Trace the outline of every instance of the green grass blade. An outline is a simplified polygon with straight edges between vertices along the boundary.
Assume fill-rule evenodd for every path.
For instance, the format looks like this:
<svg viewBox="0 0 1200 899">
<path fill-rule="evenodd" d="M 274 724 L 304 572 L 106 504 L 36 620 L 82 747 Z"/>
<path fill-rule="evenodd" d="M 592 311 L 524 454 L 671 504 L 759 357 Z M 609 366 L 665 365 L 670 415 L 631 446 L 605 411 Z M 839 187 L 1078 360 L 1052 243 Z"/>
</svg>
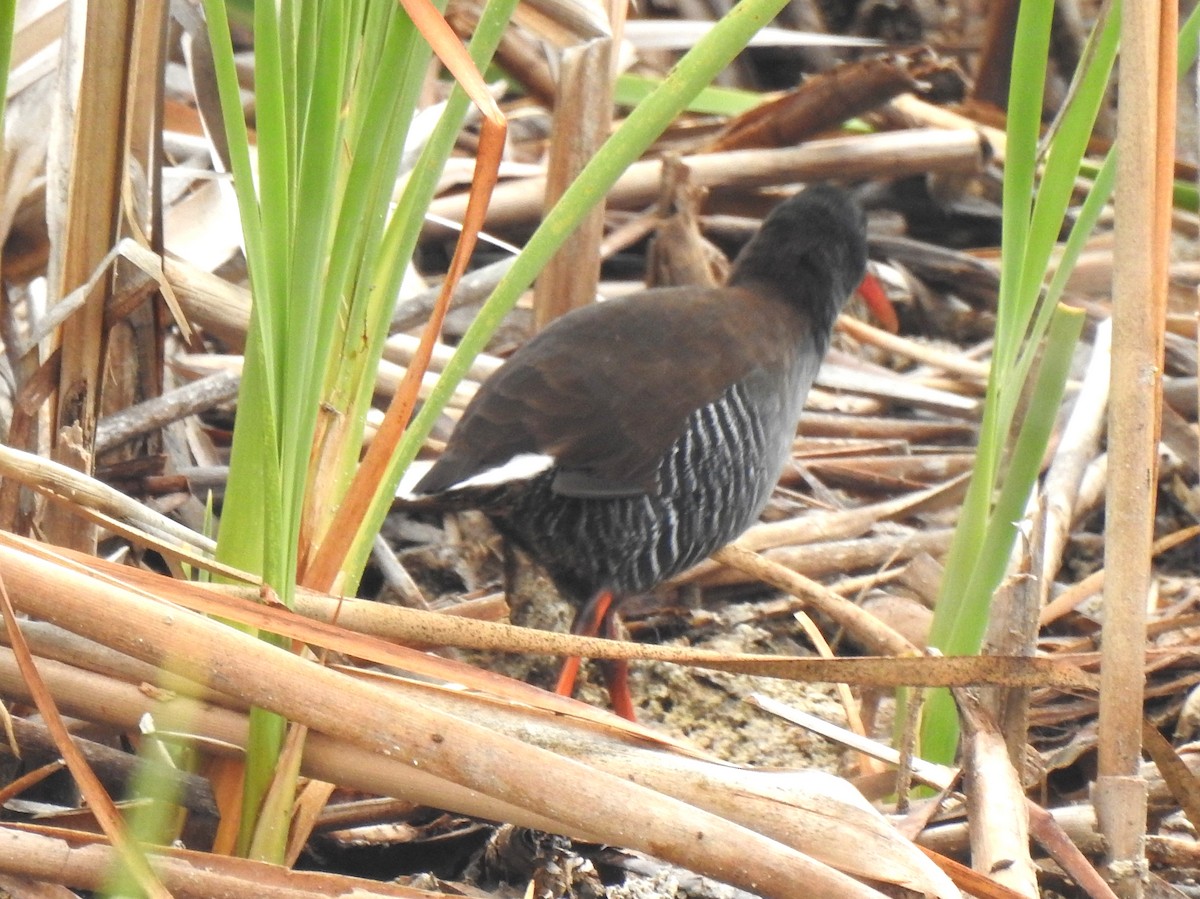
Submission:
<svg viewBox="0 0 1200 899">
<path fill-rule="evenodd" d="M 1003 577 L 1017 535 L 1017 527 L 1039 474 L 1046 447 L 1059 412 L 1075 346 L 1086 317 L 1083 311 L 1060 304 L 1056 307 L 1043 345 L 1045 352 L 1032 395 L 1039 398 L 1030 408 L 1019 432 L 993 514 L 989 518 L 979 553 L 979 562 L 961 592 L 968 597 L 990 596 Z M 931 693 L 925 707 L 921 745 L 923 757 L 933 759 L 954 759 L 958 738 L 957 710 L 948 692 L 939 690 Z M 947 655 L 967 655 L 978 653 L 987 625 L 986 610 L 984 615 L 964 616 L 942 649 Z M 962 607 L 972 605 L 969 599 Z"/>
<path fill-rule="evenodd" d="M 311 407 L 324 409 L 329 427 L 321 430 L 318 462 L 308 474 L 305 517 L 311 529 L 306 538 L 318 540 L 351 480 L 361 452 L 362 425 L 374 390 L 374 378 L 398 290 L 377 275 L 384 231 L 390 218 L 394 226 L 401 211 L 390 211 L 405 141 L 432 55 L 431 49 L 398 4 L 375 4 L 366 13 L 367 28 L 352 70 L 344 113 L 347 120 L 341 154 L 339 210 L 323 288 L 322 308 L 326 316 L 319 345 L 319 399 Z M 418 221 L 402 223 L 402 227 L 419 228 Z"/>
<path fill-rule="evenodd" d="M 1019 306 L 1014 294 L 1022 282 L 1025 249 L 1028 243 L 1049 36 L 1053 4 L 1023 3 L 1020 10 L 1012 67 L 1012 84 L 1010 88 L 1002 214 L 1002 246 L 1000 290 L 991 377 L 988 382 L 975 467 L 947 558 L 943 590 L 930 635 L 931 644 L 941 647 L 955 628 L 965 599 L 948 587 L 966 582 L 986 527 L 1007 427 L 998 406 L 1008 371 L 1025 328 L 1018 320 Z"/>
<path fill-rule="evenodd" d="M 1053 4 L 1039 3 L 1022 3 L 1020 9 L 1013 54 L 1011 84 L 1008 98 L 1007 137 L 1003 194 L 1002 227 L 1002 244 L 1005 249 L 1001 264 L 1000 309 L 996 331 L 996 345 L 993 366 L 1005 371 L 1024 335 L 1012 308 L 1020 308 L 1020 300 L 1015 298 L 1023 279 L 1025 248 L 1028 246 L 1045 80 Z"/>
<path fill-rule="evenodd" d="M 234 182 L 244 237 L 244 246 L 255 295 L 269 293 L 265 277 L 266 259 L 258 199 L 255 192 L 248 137 L 244 123 L 232 47 L 223 0 L 205 0 L 205 7 Z M 218 537 L 218 558 L 247 570 L 262 571 L 264 551 L 264 532 L 260 512 L 279 483 L 277 459 L 263 452 L 263 437 L 248 427 L 234 429 L 233 457 L 247 459 L 229 473 L 228 490 L 242 501 L 228 505 Z M 246 420 L 265 423 L 275 420 L 276 374 L 272 347 L 265 338 L 273 329 L 270 305 L 254 302 L 247 340 L 245 373 L 239 390 L 239 407 L 247 410 Z"/>
<path fill-rule="evenodd" d="M 762 104 L 767 98 L 763 94 L 751 91 L 711 86 L 700 91 L 686 108 L 688 112 L 710 115 L 731 116 L 739 115 Z M 634 107 L 647 98 L 661 83 L 661 79 L 626 73 L 617 77 L 614 89 L 614 102 L 617 106 Z"/>
<path fill-rule="evenodd" d="M 986 397 L 976 465 L 952 543 L 929 642 L 950 655 L 978 653 L 993 594 L 1009 561 L 1015 525 L 1025 505 L 1037 474 L 1013 470 L 1018 461 L 1015 452 L 1004 458 L 1018 403 L 1049 328 L 1062 321 L 1060 309 L 1041 298 L 1041 285 L 1058 237 L 1093 126 L 1106 89 L 1117 48 L 1119 15 L 1099 23 L 1070 103 L 1050 141 L 1040 182 L 1034 192 L 1052 4 L 1022 4 L 1012 67 L 1005 176 L 1000 296 L 994 352 Z M 926 708 L 924 732 L 926 757 L 943 762 L 952 760 L 958 724 L 947 693 L 937 693 Z M 1018 447 L 1034 454 L 1023 441 L 1040 432 L 1030 423 L 1039 416 L 1056 414 L 1055 393 L 1033 392 L 1037 399 L 1019 430 Z M 1062 263 L 1063 279 L 1072 260 Z"/>
<path fill-rule="evenodd" d="M 1029 322 L 1037 306 L 1041 283 L 1059 232 L 1115 56 L 1118 18 L 1113 18 L 1104 26 L 1074 98 L 1049 149 L 1045 170 L 1033 206 L 1026 202 L 1025 178 L 1032 174 L 1036 153 L 1033 145 L 1040 122 L 1040 104 L 1032 127 L 1015 121 L 1011 112 L 1010 163 L 1019 186 L 1015 193 L 1022 199 L 1016 212 L 1005 211 L 1004 256 L 1001 269 L 1011 280 L 1002 281 L 998 333 L 1002 322 L 1007 333 L 1025 341 L 1026 352 L 1020 353 L 1021 344 L 995 357 L 987 394 L 977 467 L 968 496 L 948 561 L 946 585 L 956 593 L 943 596 L 946 604 L 935 619 L 931 640 L 944 650 L 966 618 L 986 617 L 989 594 L 971 597 L 960 592 L 979 560 L 1005 440 L 1010 431 L 1018 398 L 1054 306 L 1043 304 L 1032 330 Z M 1018 48 L 1027 51 L 1043 51 L 1040 40 Z M 1019 153 L 1013 143 L 1016 139 L 1026 141 Z M 1029 69 L 1014 60 L 1014 71 Z M 1048 28 L 1048 17 L 1040 23 Z M 1023 245 L 1008 241 L 1022 239 Z M 1018 218 L 1028 223 L 1021 228 Z"/>
<path fill-rule="evenodd" d="M 6 110 L 7 88 L 9 70 L 11 63 L 13 36 L 15 24 L 16 0 L 0 0 L 0 123 L 3 123 Z"/>
</svg>

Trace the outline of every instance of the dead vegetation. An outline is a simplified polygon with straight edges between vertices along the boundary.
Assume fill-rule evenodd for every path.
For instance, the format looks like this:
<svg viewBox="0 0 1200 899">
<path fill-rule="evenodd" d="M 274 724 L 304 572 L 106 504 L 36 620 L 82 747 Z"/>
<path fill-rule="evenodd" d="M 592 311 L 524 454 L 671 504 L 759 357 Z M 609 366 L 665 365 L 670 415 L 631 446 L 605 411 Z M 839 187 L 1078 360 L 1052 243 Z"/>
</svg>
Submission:
<svg viewBox="0 0 1200 899">
<path fill-rule="evenodd" d="M 1104 849 L 1088 794 L 1096 773 L 1107 422 L 1110 417 L 1112 235 L 1107 218 L 1071 279 L 1066 298 L 1089 316 L 1058 426 L 993 614 L 984 657 L 941 659 L 920 654 L 975 447 L 995 316 L 1003 161 L 1006 3 L 791 4 L 780 24 L 884 40 L 880 47 L 770 47 L 745 53 L 724 84 L 756 92 L 804 84 L 740 115 L 696 112 L 680 118 L 646 158 L 625 171 L 599 213 L 477 359 L 427 450 L 436 454 L 454 416 L 503 355 L 555 310 L 650 283 L 713 282 L 775 198 L 802 182 L 829 178 L 853 184 L 870 212 L 872 256 L 898 310 L 899 333 L 846 317 L 803 420 L 794 459 L 763 522 L 714 558 L 624 611 L 631 645 L 506 627 L 508 584 L 514 623 L 553 627 L 554 591 L 506 553 L 477 519 L 393 513 L 361 591 L 363 602 L 302 591 L 297 617 L 259 599 L 257 586 L 217 589 L 185 579 L 194 568 L 213 570 L 204 503 L 211 493 L 220 508 L 250 303 L 232 198 L 216 174 L 200 114 L 212 101 L 191 4 L 108 3 L 64 38 L 69 3 L 21 3 L 7 111 L 3 216 L 5 445 L 0 448 L 0 577 L 25 639 L 0 650 L 0 691 L 10 717 L 0 887 L 15 895 L 64 896 L 102 888 L 107 867 L 128 849 L 95 836 L 108 794 L 187 813 L 178 848 L 154 853 L 162 888 L 180 896 L 512 894 L 565 895 L 733 895 L 691 871 L 765 895 L 881 896 L 1106 896 Z M 1145 681 L 1148 884 L 1185 895 L 1200 864 L 1193 765 L 1196 710 L 1197 375 L 1195 213 L 1175 212 Z M 443 337 L 452 345 L 499 278 L 547 203 L 605 136 L 612 57 L 633 56 L 633 74 L 661 75 L 692 36 L 682 2 L 665 25 L 628 21 L 623 41 L 601 43 L 580 4 L 529 3 L 501 47 L 499 96 L 511 133 L 485 226 L 490 237 L 455 295 Z M 214 837 L 218 817 L 232 814 L 230 775 L 255 704 L 309 727 L 288 858 L 322 874 L 233 859 Z M 395 393 L 431 309 L 463 215 L 478 130 L 468 125 L 430 214 L 376 382 L 380 398 Z M 518 675 L 546 684 L 552 653 L 634 658 L 640 726 L 481 668 L 518 660 Z M 893 721 L 895 687 L 955 686 L 964 724 L 962 773 L 911 759 L 911 721 Z M 1082 50 L 1076 4 L 1065 2 L 1055 55 L 1062 90 Z M 216 617 L 267 628 L 313 650 L 291 653 L 231 630 Z M 181 735 L 195 738 L 191 771 L 167 766 Z M 468 31 L 478 10 L 453 2 L 446 19 Z M 45 705 L 51 699 L 77 737 L 66 745 Z M 431 71 L 427 102 L 444 92 Z"/>
</svg>

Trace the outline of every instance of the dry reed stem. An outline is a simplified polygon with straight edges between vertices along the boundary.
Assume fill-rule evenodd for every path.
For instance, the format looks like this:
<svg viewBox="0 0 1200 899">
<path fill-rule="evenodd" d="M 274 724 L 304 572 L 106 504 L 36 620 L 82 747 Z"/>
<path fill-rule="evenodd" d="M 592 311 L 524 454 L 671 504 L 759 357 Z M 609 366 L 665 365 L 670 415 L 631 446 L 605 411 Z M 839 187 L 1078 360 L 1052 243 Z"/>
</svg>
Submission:
<svg viewBox="0 0 1200 899">
<path fill-rule="evenodd" d="M 903 518 L 917 511 L 924 505 L 940 500 L 950 501 L 965 486 L 965 478 L 956 479 L 922 490 L 863 506 L 754 525 L 738 538 L 738 545 L 748 550 L 755 551 L 807 543 L 828 542 L 860 536 L 882 521 Z M 720 563 L 706 560 L 675 579 L 679 583 L 702 580 L 704 576 L 718 569 Z"/>
<path fill-rule="evenodd" d="M 215 542 L 99 481 L 60 463 L 0 444 L 0 476 L 25 485 L 61 502 L 69 519 L 78 523 L 79 516 L 91 512 L 118 522 L 125 522 L 148 533 L 197 551 L 211 553 L 215 550 Z"/>
<path fill-rule="evenodd" d="M 792 573 L 804 571 L 813 578 L 865 569 L 876 570 L 885 565 L 899 563 L 924 553 L 940 556 L 947 550 L 952 534 L 950 529 L 940 528 L 836 542 L 783 546 L 763 551 L 761 555 L 763 559 Z M 745 569 L 731 567 L 717 552 L 712 558 L 723 562 L 724 567 L 711 572 L 694 582 L 706 587 L 722 586 L 745 583 L 754 580 Z"/>
<path fill-rule="evenodd" d="M 547 161 L 545 208 L 548 212 L 608 138 L 612 121 L 613 66 L 614 44 L 611 34 L 594 37 L 562 51 L 559 63 L 558 80 Z M 534 325 L 539 330 L 570 310 L 594 303 L 600 272 L 599 246 L 604 234 L 604 202 L 599 202 L 565 241 L 542 271 L 534 287 Z"/>
<path fill-rule="evenodd" d="M 973 697 L 961 691 L 956 694 L 965 739 L 964 752 L 964 770 L 970 832 L 972 865 L 976 870 L 984 871 L 1026 899 L 1037 899 L 1040 895 L 1034 863 L 1030 855 L 1029 825 L 1020 773 L 1012 765 L 1005 739 L 996 724 Z"/>
<path fill-rule="evenodd" d="M 0 553 L 10 591 L 22 610 L 78 632 L 96 627 L 95 606 L 103 606 L 116 621 L 140 623 L 136 635 L 127 627 L 109 631 L 104 640 L 120 650 L 226 691 L 240 691 L 248 701 L 326 734 L 343 738 L 508 802 L 528 806 L 576 828 L 593 830 L 606 841 L 638 848 L 725 881 L 752 888 L 766 896 L 789 896 L 795 882 L 810 882 L 831 895 L 879 899 L 875 891 L 772 840 L 713 815 L 573 762 L 420 706 L 400 702 L 389 692 L 318 666 L 240 632 L 174 607 L 167 607 L 111 584 L 2 546 Z M 303 696 L 294 691 L 296 684 L 304 684 Z"/>
<path fill-rule="evenodd" d="M 959 353 L 951 353 L 925 343 L 903 337 L 873 326 L 850 316 L 839 316 L 838 329 L 859 341 L 905 357 L 928 366 L 941 369 L 949 374 L 986 384 L 991 365 L 972 360 Z"/>
<path fill-rule="evenodd" d="M 238 758 L 245 748 L 248 726 L 244 704 L 225 696 L 221 706 L 189 698 L 189 693 L 204 690 L 193 683 L 192 690 L 146 689 L 146 682 L 130 682 L 47 659 L 39 659 L 39 668 L 61 708 L 70 715 L 126 731 L 136 731 L 143 716 L 151 716 L 157 733 L 181 735 L 196 742 L 205 752 L 220 757 Z M 565 825 L 511 804 L 492 799 L 399 761 L 320 734 L 310 734 L 304 761 L 304 774 L 338 783 L 362 792 L 406 797 L 419 804 L 457 809 L 491 820 L 501 820 L 552 832 L 561 832 Z M 10 651 L 0 649 L 0 685 L 8 695 L 28 699 L 29 693 Z M 589 836 L 582 830 L 576 835 Z"/>
<path fill-rule="evenodd" d="M 798 148 L 779 150 L 751 150 L 683 157 L 694 185 L 750 188 L 831 178 L 854 180 L 938 171 L 946 174 L 979 172 L 985 154 L 979 134 L 973 129 L 954 132 L 923 130 L 813 141 Z M 545 177 L 498 184 L 489 207 L 486 227 L 492 231 L 535 223 L 539 218 L 545 193 Z M 644 207 L 653 203 L 660 189 L 662 162 L 646 159 L 630 166 L 610 191 L 609 202 L 614 207 Z M 430 212 L 452 221 L 461 221 L 466 202 L 459 195 L 433 201 Z M 427 225 L 424 238 L 445 238 L 446 229 Z"/>
<path fill-rule="evenodd" d="M 643 739 L 625 736 L 607 727 L 585 726 L 556 715 L 536 714 L 520 706 L 509 706 L 458 691 L 440 690 L 429 685 L 376 677 L 375 681 L 410 702 L 420 702 L 478 722 L 491 729 L 578 759 L 620 777 L 634 780 L 752 826 L 829 862 L 857 866 L 864 857 L 854 840 L 869 841 L 872 868 L 860 872 L 902 881 L 924 867 L 843 781 L 821 772 L 746 770 L 700 756 L 693 750 L 682 754 L 649 747 Z M 226 697 L 219 707 L 195 703 L 189 699 L 90 674 L 62 662 L 40 661 L 52 690 L 70 714 L 132 730 L 144 714 L 152 715 L 158 731 L 188 732 L 210 751 L 228 755 L 245 744 L 245 704 Z M 368 792 L 405 797 L 413 801 L 553 832 L 569 832 L 580 839 L 596 841 L 597 835 L 489 798 L 415 768 L 401 760 L 368 752 L 313 732 L 304 759 L 304 774 Z M 27 695 L 8 653 L 0 652 L 0 686 L 11 696 Z M 851 829 L 853 839 L 840 832 L 842 825 Z"/>
<path fill-rule="evenodd" d="M 1049 600 L 1050 587 L 1058 574 L 1070 535 L 1080 486 L 1087 466 L 1097 457 L 1108 403 L 1111 362 L 1111 320 L 1107 320 L 1098 326 L 1088 367 L 1053 458 L 1044 478 L 1042 488 L 1045 538 L 1040 576 L 1043 609 Z"/>
<path fill-rule="evenodd" d="M 66 192 L 57 202 L 58 216 L 48 208 L 48 218 L 62 229 L 53 243 L 50 265 L 51 294 L 58 299 L 86 281 L 117 241 L 117 215 L 125 169 L 123 122 L 128 111 L 126 81 L 133 3 L 117 2 L 109 9 L 89 8 L 69 26 L 60 63 L 60 84 L 72 84 L 69 73 L 76 74 L 83 88 L 63 112 L 65 146 L 61 146 L 51 184 L 62 184 Z M 60 353 L 57 405 L 52 415 L 53 458 L 85 473 L 93 470 L 92 443 L 99 414 L 105 342 L 104 311 L 111 293 L 111 282 L 101 282 L 82 308 L 64 322 L 57 340 Z M 43 530 L 52 542 L 86 550 L 95 548 L 95 533 L 61 509 L 50 506 L 43 517 Z"/>
<path fill-rule="evenodd" d="M 153 857 L 153 868 L 169 891 L 160 894 L 185 899 L 212 899 L 215 895 L 232 899 L 302 899 L 345 896 L 349 892 L 363 899 L 441 899 L 449 894 L 429 892 L 343 875 L 288 870 L 280 866 L 186 850 L 164 849 Z M 38 833 L 8 825 L 0 830 L 0 856 L 7 860 L 3 868 L 11 873 L 81 889 L 102 890 L 117 856 L 113 849 L 76 832 L 69 839 L 53 833 Z"/>
<path fill-rule="evenodd" d="M 133 839 L 123 818 L 79 747 L 74 743 L 52 695 L 40 675 L 31 653 L 22 636 L 14 607 L 4 581 L 0 577 L 0 608 L 14 660 L 23 682 L 27 685 L 29 693 L 57 746 L 75 783 L 105 836 L 112 844 L 122 875 L 129 877 L 138 889 L 153 899 L 170 899 L 170 895 L 149 866 L 141 846 Z"/>
<path fill-rule="evenodd" d="M 1174 149 L 1175 50 L 1177 10 L 1172 2 L 1149 2 L 1122 6 L 1122 61 L 1118 78 L 1122 100 L 1118 108 L 1117 208 L 1113 292 L 1113 360 L 1108 442 L 1109 478 L 1106 512 L 1104 629 L 1096 801 L 1101 828 L 1110 842 L 1108 859 L 1126 865 L 1117 891 L 1129 896 L 1141 896 L 1142 843 L 1145 833 L 1145 786 L 1137 777 L 1140 762 L 1147 604 L 1150 588 L 1163 345 Z"/>
<path fill-rule="evenodd" d="M 1054 815 L 1031 801 L 1026 800 L 1031 835 L 1086 893 L 1095 899 L 1117 899 L 1116 895 L 1084 855 L 1076 841 L 1070 838 Z"/>
<path fill-rule="evenodd" d="M 860 734 L 833 724 L 817 716 L 799 709 L 792 708 L 765 695 L 753 694 L 748 698 L 751 703 L 807 730 L 869 757 L 894 766 L 900 764 L 900 753 L 892 747 L 864 737 Z M 947 789 L 955 783 L 959 774 L 958 769 L 931 763 L 915 758 L 912 772 L 920 782 L 939 790 Z"/>
</svg>

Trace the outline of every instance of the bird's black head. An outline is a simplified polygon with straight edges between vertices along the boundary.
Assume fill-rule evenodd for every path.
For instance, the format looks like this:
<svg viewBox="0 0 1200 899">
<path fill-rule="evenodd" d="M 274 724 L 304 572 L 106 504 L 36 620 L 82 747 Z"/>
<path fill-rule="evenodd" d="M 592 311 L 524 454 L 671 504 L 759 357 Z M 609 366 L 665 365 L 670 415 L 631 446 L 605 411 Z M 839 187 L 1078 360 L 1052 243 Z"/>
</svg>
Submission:
<svg viewBox="0 0 1200 899">
<path fill-rule="evenodd" d="M 760 229 L 737 257 L 728 282 L 731 286 L 752 287 L 758 284 L 794 302 L 830 326 L 864 276 L 867 262 L 866 222 L 862 209 L 845 191 L 830 185 L 820 184 L 809 187 L 781 203 L 768 215 Z"/>
</svg>

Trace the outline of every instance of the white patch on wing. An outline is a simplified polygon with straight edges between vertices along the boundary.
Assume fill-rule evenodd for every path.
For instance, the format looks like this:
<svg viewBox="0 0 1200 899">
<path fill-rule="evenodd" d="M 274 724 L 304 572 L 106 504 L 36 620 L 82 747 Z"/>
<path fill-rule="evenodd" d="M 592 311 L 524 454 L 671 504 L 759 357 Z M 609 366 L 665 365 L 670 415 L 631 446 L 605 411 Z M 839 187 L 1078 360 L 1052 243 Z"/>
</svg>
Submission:
<svg viewBox="0 0 1200 899">
<path fill-rule="evenodd" d="M 441 492 L 448 492 L 469 487 L 494 486 L 529 479 L 551 467 L 555 458 L 544 454 L 527 453 L 517 455 L 502 464 L 480 472 L 464 480 L 451 485 Z M 414 493 L 413 489 L 435 464 L 431 461 L 417 460 L 412 463 L 402 477 L 395 494 L 397 500 L 418 501 L 428 497 L 426 493 Z"/>
<path fill-rule="evenodd" d="M 492 486 L 518 481 L 527 480 L 549 469 L 555 462 L 554 457 L 545 454 L 523 453 L 513 457 L 503 464 L 480 472 L 451 486 L 450 490 L 469 487 Z"/>
<path fill-rule="evenodd" d="M 429 471 L 433 466 L 434 462 L 426 460 L 416 460 L 411 463 L 402 476 L 395 493 L 397 499 L 410 501 L 419 499 L 420 495 L 413 493 L 413 489 L 416 485 Z"/>
</svg>

